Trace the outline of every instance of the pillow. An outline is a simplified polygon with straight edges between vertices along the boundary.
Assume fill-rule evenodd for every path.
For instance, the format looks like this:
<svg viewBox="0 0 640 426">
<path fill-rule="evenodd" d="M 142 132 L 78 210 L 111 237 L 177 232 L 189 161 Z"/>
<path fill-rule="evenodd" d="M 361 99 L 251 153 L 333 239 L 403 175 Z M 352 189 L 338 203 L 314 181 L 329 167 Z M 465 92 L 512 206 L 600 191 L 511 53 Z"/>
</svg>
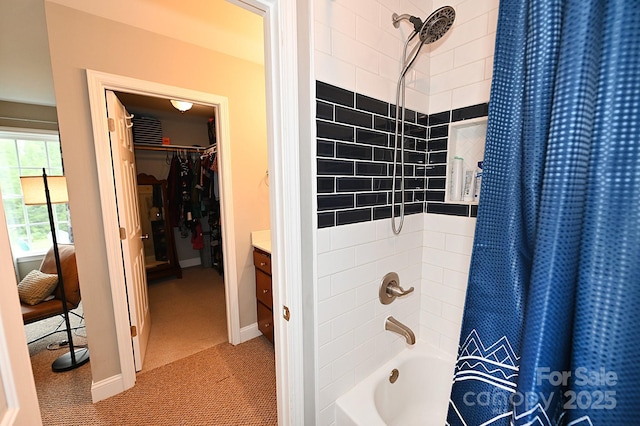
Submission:
<svg viewBox="0 0 640 426">
<path fill-rule="evenodd" d="M 28 273 L 18 285 L 18 290 L 20 301 L 29 305 L 35 305 L 41 302 L 55 290 L 58 282 L 58 274 L 49 274 L 43 273 L 38 270 L 33 270 Z"/>
</svg>

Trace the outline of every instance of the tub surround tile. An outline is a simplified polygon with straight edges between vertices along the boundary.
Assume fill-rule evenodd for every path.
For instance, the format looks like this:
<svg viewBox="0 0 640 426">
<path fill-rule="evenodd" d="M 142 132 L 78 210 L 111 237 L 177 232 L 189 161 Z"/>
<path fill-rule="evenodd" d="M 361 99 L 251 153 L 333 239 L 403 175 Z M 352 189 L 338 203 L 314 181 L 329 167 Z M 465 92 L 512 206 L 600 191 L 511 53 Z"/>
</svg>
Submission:
<svg viewBox="0 0 640 426">
<path fill-rule="evenodd" d="M 468 277 L 470 256 L 472 251 L 476 220 L 472 218 L 435 214 L 425 214 L 424 218 L 421 303 L 420 332 L 423 339 L 431 339 L 433 343 L 454 359 L 456 355 L 461 323 L 461 313 L 464 307 Z"/>
<path fill-rule="evenodd" d="M 390 218 L 392 196 L 388 193 L 392 188 L 395 121 L 396 106 L 392 104 L 319 81 L 317 83 L 317 173 L 319 177 L 334 177 L 335 181 L 318 179 L 318 221 L 319 228 Z M 485 116 L 488 112 L 488 103 L 483 103 L 453 110 L 427 114 L 406 109 L 405 138 L 405 214 L 432 213 L 444 215 L 477 217 L 477 205 L 445 203 L 449 123 Z M 353 194 L 354 203 L 349 203 L 345 197 L 328 197 L 329 193 L 337 195 Z M 400 177 L 400 168 L 395 166 L 395 175 Z M 330 210 L 335 211 L 332 216 L 323 213 Z"/>
<path fill-rule="evenodd" d="M 333 121 L 334 117 L 334 108 L 332 104 L 324 103 L 326 102 L 316 101 L 316 118 L 318 118 Z"/>
<path fill-rule="evenodd" d="M 354 92 L 340 88 L 336 86 L 318 81 L 316 83 L 316 95 L 318 99 L 328 101 L 332 103 L 352 107 L 354 107 Z"/>
<path fill-rule="evenodd" d="M 462 108 L 454 109 L 451 113 L 451 121 L 454 122 L 475 118 L 488 116 L 488 103 L 480 104 Z"/>
</svg>

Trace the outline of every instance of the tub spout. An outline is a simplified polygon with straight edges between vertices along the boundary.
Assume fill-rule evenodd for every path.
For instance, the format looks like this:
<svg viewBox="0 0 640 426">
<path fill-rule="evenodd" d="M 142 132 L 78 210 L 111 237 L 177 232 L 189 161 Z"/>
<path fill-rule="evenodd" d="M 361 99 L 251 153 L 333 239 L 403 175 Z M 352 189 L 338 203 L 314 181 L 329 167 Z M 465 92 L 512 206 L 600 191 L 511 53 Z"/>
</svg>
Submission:
<svg viewBox="0 0 640 426">
<path fill-rule="evenodd" d="M 402 336 L 406 339 L 407 344 L 411 345 L 415 344 L 415 335 L 411 329 L 397 320 L 392 316 L 388 316 L 385 322 L 385 330 L 389 330 Z"/>
</svg>

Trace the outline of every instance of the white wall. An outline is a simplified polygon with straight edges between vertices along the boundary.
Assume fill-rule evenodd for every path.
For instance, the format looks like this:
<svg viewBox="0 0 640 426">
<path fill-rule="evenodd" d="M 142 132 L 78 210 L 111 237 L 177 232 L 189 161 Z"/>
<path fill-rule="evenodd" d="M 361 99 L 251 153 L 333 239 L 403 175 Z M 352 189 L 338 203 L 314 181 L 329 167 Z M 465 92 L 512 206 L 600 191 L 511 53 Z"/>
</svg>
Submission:
<svg viewBox="0 0 640 426">
<path fill-rule="evenodd" d="M 335 400 L 405 346 L 404 341 L 384 329 L 384 320 L 390 313 L 411 327 L 417 336 L 455 356 L 457 348 L 476 219 L 430 214 L 409 216 L 400 237 L 391 235 L 389 220 L 327 228 L 318 230 L 318 408 L 320 426 L 335 424 Z M 407 107 L 420 112 L 435 113 L 489 101 L 498 0 L 438 0 L 419 2 L 400 0 L 382 2 L 367 0 L 314 0 L 315 76 L 318 80 L 395 104 L 395 91 L 404 41 L 412 28 L 404 22 L 398 30 L 391 25 L 392 12 L 413 14 L 423 18 L 437 8 L 447 4 L 456 8 L 456 20 L 451 30 L 438 42 L 425 47 L 407 81 Z M 377 299 L 378 285 L 384 274 L 391 271 L 399 272 L 403 287 L 416 286 L 416 294 L 385 307 Z M 423 243 L 413 246 L 420 237 Z"/>
<path fill-rule="evenodd" d="M 95 382 L 113 377 L 120 373 L 116 341 L 110 283 L 99 198 L 97 169 L 89 110 L 85 68 L 224 96 L 229 99 L 229 120 L 231 139 L 231 157 L 236 253 L 241 327 L 253 324 L 256 318 L 255 280 L 252 262 L 250 231 L 269 228 L 269 209 L 264 178 L 267 169 L 266 112 L 264 67 L 191 44 L 76 10 L 47 1 L 45 7 L 62 147 L 69 189 L 71 213 L 74 227 L 80 277 L 93 277 L 84 281 L 92 284 L 82 290 L 85 317 L 92 353 L 92 377 Z M 260 150 L 246 141 L 263 141 Z M 136 45 L 145 49 L 130 49 L 125 47 Z"/>
</svg>

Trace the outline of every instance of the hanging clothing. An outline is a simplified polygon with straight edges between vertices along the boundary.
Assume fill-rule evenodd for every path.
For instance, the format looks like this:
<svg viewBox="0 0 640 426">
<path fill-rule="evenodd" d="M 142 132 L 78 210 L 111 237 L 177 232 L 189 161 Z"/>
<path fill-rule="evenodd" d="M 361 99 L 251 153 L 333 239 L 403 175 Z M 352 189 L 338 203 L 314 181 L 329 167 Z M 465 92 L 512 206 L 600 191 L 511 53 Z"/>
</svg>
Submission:
<svg viewBox="0 0 640 426">
<path fill-rule="evenodd" d="M 175 153 L 172 157 L 167 178 L 168 206 L 168 218 L 172 227 L 178 227 L 180 219 L 179 177 L 178 158 Z"/>
<path fill-rule="evenodd" d="M 195 226 L 193 230 L 191 240 L 193 250 L 200 250 L 204 248 L 204 241 L 201 223 L 200 220 L 195 220 Z"/>
<path fill-rule="evenodd" d="M 461 334 L 447 423 L 453 425 L 637 425 L 640 417 L 640 372 L 636 365 L 640 339 L 640 219 L 636 196 L 640 187 L 640 2 L 587 0 L 501 0 L 499 15 L 481 195 Z"/>
</svg>

